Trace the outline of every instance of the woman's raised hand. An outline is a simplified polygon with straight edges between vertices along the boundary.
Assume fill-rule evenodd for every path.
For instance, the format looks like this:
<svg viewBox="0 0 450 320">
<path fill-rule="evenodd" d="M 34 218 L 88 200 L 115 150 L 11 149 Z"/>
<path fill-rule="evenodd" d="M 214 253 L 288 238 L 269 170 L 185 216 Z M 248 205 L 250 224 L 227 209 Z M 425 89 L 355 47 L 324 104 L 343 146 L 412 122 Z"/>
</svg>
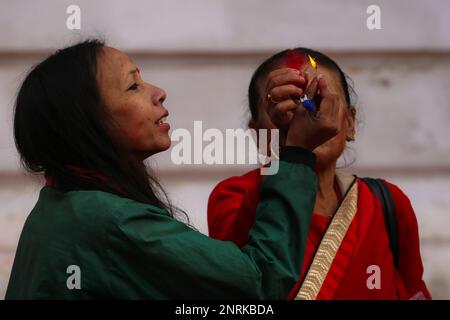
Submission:
<svg viewBox="0 0 450 320">
<path fill-rule="evenodd" d="M 295 111 L 299 104 L 300 97 L 306 88 L 307 82 L 307 77 L 298 70 L 290 68 L 283 68 L 272 71 L 268 76 L 265 89 L 268 108 L 267 111 L 273 123 L 282 131 L 287 131 L 290 121 L 293 119 Z"/>
<path fill-rule="evenodd" d="M 302 147 L 311 151 L 336 135 L 340 131 L 338 118 L 339 110 L 342 106 L 337 95 L 330 92 L 328 88 L 325 78 L 314 78 L 308 87 L 305 92 L 311 99 L 317 94 L 320 102 L 317 112 L 313 114 L 298 104 L 293 118 L 289 126 L 286 141 L 286 146 L 297 146 Z"/>
</svg>

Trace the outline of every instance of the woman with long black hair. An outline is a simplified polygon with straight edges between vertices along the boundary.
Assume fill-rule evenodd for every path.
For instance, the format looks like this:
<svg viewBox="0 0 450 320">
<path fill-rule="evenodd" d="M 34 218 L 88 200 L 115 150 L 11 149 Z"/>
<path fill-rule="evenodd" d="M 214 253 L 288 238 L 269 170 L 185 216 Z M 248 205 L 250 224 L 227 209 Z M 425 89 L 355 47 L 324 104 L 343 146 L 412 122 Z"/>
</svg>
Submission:
<svg viewBox="0 0 450 320">
<path fill-rule="evenodd" d="M 135 64 L 123 53 L 96 40 L 90 40 L 58 51 L 34 67 L 23 82 L 16 100 L 14 122 L 15 142 L 23 163 L 31 171 L 45 174 L 46 184 L 40 192 L 38 201 L 27 219 L 20 238 L 6 295 L 7 299 L 171 298 L 284 298 L 295 284 L 300 272 L 315 196 L 316 177 L 313 170 L 315 158 L 311 150 L 334 136 L 338 132 L 337 122 L 338 106 L 335 96 L 328 91 L 325 79 L 318 81 L 322 100 L 319 111 L 313 118 L 300 107 L 289 129 L 277 174 L 265 178 L 261 187 L 261 204 L 257 210 L 254 228 L 250 232 L 250 242 L 241 249 L 233 243 L 211 239 L 176 219 L 176 211 L 167 201 L 155 178 L 149 176 L 143 160 L 170 147 L 169 126 L 166 121 L 168 113 L 163 104 L 167 94 L 161 89 L 143 81 Z M 71 282 L 76 271 L 78 278 Z"/>
</svg>

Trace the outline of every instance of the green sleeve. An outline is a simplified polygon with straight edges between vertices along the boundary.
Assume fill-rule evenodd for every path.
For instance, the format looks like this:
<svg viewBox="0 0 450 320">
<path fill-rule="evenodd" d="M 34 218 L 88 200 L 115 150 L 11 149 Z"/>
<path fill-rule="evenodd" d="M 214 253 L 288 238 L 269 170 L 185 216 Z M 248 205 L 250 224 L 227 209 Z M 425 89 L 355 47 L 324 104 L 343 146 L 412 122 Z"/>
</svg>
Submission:
<svg viewBox="0 0 450 320">
<path fill-rule="evenodd" d="M 108 233 L 107 254 L 111 277 L 110 282 L 111 289 L 120 297 L 127 298 L 184 299 L 285 299 L 298 279 L 301 269 L 315 197 L 317 183 L 315 173 L 309 165 L 280 161 L 278 174 L 264 178 L 261 188 L 261 200 L 257 210 L 255 224 L 250 232 L 248 244 L 241 250 L 233 243 L 212 239 L 176 220 L 161 211 L 135 208 L 131 205 L 120 209 L 115 214 Z"/>
</svg>

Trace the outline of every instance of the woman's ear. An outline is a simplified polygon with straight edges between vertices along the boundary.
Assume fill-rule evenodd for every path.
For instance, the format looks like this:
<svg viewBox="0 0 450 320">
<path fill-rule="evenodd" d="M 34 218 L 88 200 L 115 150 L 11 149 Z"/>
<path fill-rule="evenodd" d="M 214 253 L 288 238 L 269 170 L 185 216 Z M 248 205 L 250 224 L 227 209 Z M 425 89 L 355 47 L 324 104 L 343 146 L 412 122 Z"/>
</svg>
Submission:
<svg viewBox="0 0 450 320">
<path fill-rule="evenodd" d="M 349 141 L 353 141 L 355 140 L 356 128 L 355 124 L 356 122 L 356 110 L 354 106 L 350 106 L 348 110 L 347 111 L 347 121 L 346 140 Z"/>
</svg>

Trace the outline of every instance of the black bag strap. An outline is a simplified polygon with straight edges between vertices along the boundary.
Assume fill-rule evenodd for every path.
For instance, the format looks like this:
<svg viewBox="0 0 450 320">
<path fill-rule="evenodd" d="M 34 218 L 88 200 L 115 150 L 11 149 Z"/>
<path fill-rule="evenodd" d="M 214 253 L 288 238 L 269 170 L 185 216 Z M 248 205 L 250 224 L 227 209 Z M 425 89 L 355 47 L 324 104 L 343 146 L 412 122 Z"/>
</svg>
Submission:
<svg viewBox="0 0 450 320">
<path fill-rule="evenodd" d="M 392 195 L 385 181 L 381 179 L 367 178 L 362 178 L 363 182 L 365 182 L 372 192 L 381 202 L 383 211 L 385 224 L 389 239 L 390 248 L 393 255 L 394 263 L 395 267 L 398 268 L 399 258 L 399 246 L 397 226 L 397 220 L 396 215 L 395 204 L 393 200 Z"/>
</svg>

